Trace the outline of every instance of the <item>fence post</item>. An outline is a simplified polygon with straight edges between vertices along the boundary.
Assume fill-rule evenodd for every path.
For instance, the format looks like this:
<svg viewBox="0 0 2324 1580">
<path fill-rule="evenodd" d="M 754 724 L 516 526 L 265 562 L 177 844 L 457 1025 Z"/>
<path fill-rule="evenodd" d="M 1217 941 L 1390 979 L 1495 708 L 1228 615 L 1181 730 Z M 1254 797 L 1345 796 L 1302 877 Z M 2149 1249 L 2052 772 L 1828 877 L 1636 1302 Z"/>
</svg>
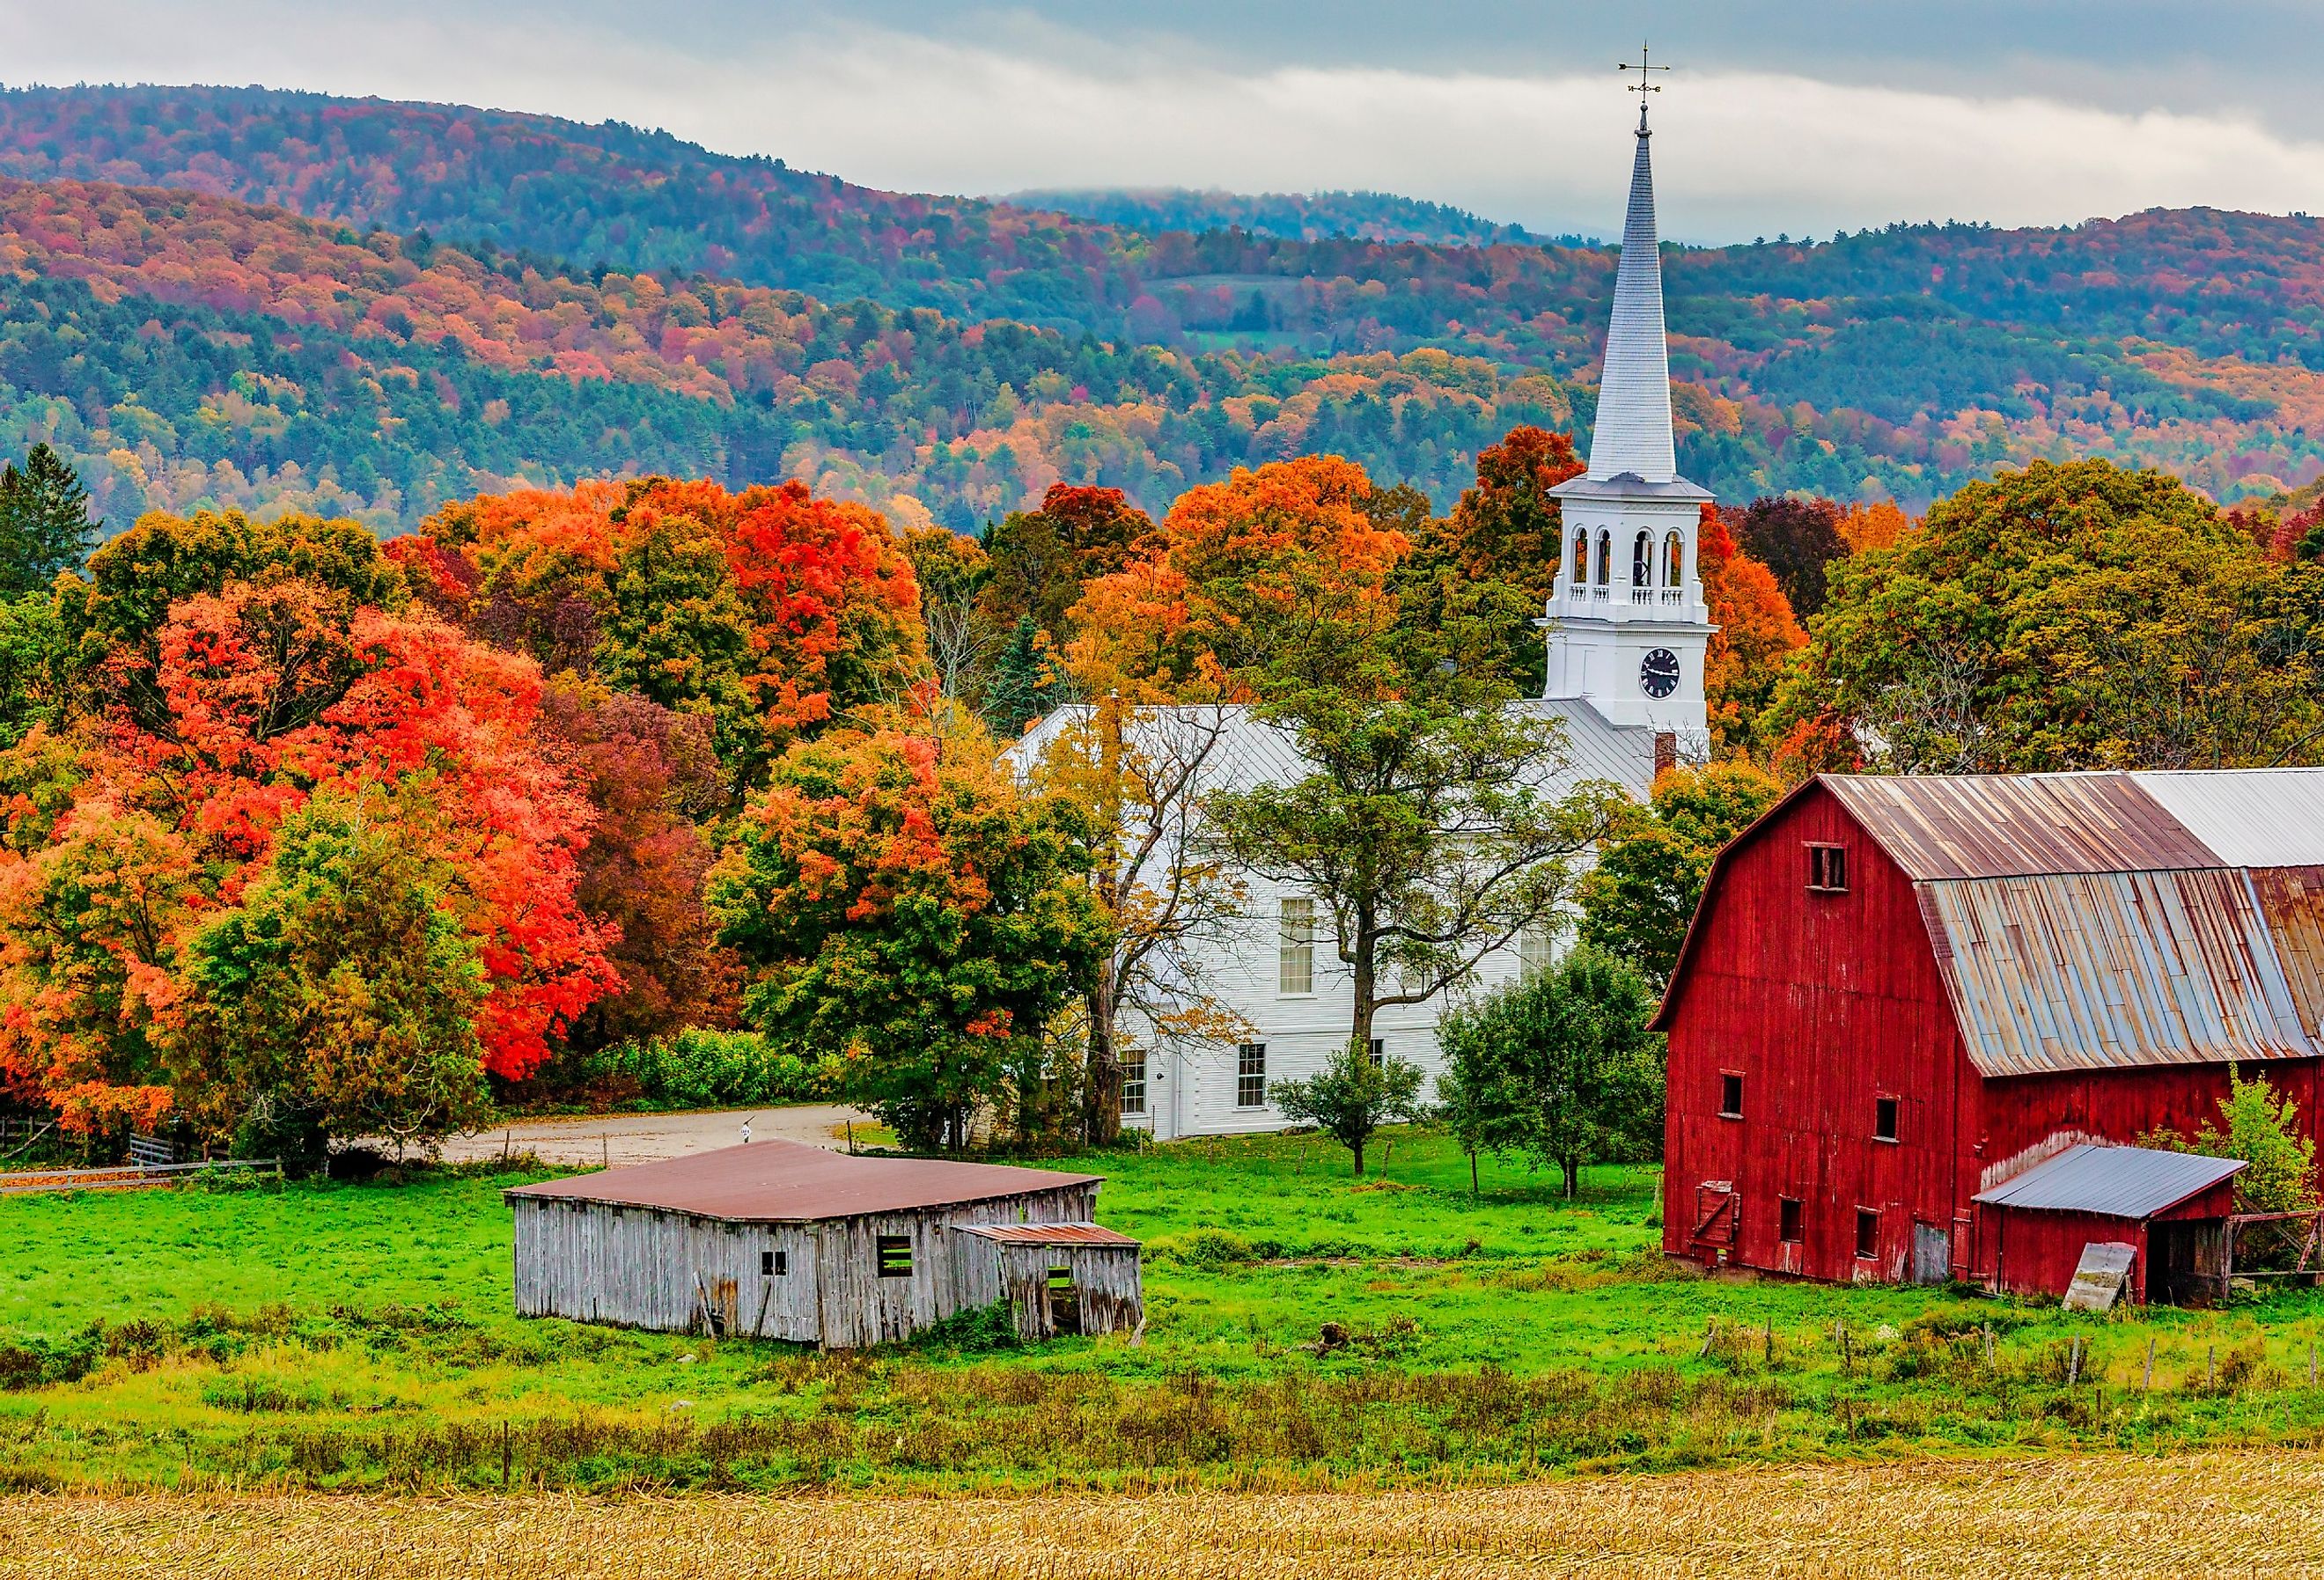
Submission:
<svg viewBox="0 0 2324 1580">
<path fill-rule="evenodd" d="M 2150 1392 L 2155 1355 L 2156 1340 L 2151 1335 L 2146 1351 L 2142 1384 L 2142 1392 Z"/>
<path fill-rule="evenodd" d="M 2070 1361 L 2069 1372 L 2066 1382 L 2070 1390 L 2078 1381 L 2080 1363 L 2082 1341 L 2078 1334 L 2072 1337 L 2070 1346 Z"/>
</svg>

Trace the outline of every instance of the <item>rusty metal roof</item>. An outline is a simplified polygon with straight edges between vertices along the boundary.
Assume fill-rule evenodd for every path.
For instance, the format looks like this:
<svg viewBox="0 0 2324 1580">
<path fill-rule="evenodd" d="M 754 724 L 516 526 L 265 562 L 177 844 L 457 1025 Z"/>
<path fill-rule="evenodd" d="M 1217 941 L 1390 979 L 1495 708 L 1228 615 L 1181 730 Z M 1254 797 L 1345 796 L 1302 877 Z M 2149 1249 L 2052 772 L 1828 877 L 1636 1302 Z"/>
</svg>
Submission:
<svg viewBox="0 0 2324 1580">
<path fill-rule="evenodd" d="M 1969 1057 L 1986 1076 L 2016 1076 L 2080 1069 L 2311 1056 L 2319 1050 L 2297 1003 L 2250 882 L 2241 872 L 2206 871 L 2049 874 L 1931 882 L 1918 885 L 1923 913 Z"/>
<path fill-rule="evenodd" d="M 816 1221 L 950 1206 L 1100 1183 L 1100 1177 L 1034 1169 L 932 1160 L 856 1157 L 798 1142 L 767 1141 L 512 1188 L 509 1197 L 595 1202 L 677 1211 L 703 1216 L 755 1222 Z"/>
<path fill-rule="evenodd" d="M 2311 1037 L 2324 1041 L 2324 866 L 2285 866 L 2251 870 L 2248 875 L 2302 1023 Z"/>
<path fill-rule="evenodd" d="M 952 1225 L 956 1231 L 1007 1244 L 1139 1248 L 1140 1242 L 1091 1222 L 1054 1224 L 982 1224 Z"/>
<path fill-rule="evenodd" d="M 2245 1161 L 2149 1149 L 2086 1143 L 2076 1145 L 1973 1198 L 1978 1203 L 2025 1209 L 2088 1213 L 2135 1220 L 2148 1218 L 2183 1202 L 2248 1167 Z"/>
<path fill-rule="evenodd" d="M 2116 772 L 2022 775 L 1932 776 L 1825 775 L 1820 781 L 1915 882 L 2043 873 L 2172 870 L 2231 865 L 2139 785 L 2135 775 Z M 2324 817 L 2324 796 L 2319 796 L 2315 813 Z"/>
</svg>

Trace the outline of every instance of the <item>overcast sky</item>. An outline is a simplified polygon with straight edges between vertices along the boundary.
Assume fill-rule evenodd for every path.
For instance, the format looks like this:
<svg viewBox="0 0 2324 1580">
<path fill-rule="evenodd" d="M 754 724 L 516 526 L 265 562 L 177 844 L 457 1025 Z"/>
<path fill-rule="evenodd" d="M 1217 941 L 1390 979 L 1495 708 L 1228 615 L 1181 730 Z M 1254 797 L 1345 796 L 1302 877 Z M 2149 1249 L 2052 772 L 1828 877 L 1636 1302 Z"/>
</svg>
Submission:
<svg viewBox="0 0 2324 1580">
<path fill-rule="evenodd" d="M 2324 209 L 2324 97 L 2312 89 L 2324 59 L 2313 0 L 1648 0 L 1627 6 L 1490 0 L 1044 0 L 1017 5 L 734 0 L 659 5 L 650 0 L 401 0 L 394 6 L 323 0 L 0 0 L 0 81 L 232 82 L 458 102 L 661 126 L 723 151 L 762 152 L 885 189 L 980 193 L 1063 185 L 1189 185 L 1257 190 L 1370 188 L 1447 201 L 1545 231 L 1618 232 L 1631 104 L 1614 69 L 1646 34 L 1674 66 L 1654 104 L 1665 234 L 1717 242 L 1935 217 L 2044 224 L 2194 203 L 2276 211 Z"/>
</svg>

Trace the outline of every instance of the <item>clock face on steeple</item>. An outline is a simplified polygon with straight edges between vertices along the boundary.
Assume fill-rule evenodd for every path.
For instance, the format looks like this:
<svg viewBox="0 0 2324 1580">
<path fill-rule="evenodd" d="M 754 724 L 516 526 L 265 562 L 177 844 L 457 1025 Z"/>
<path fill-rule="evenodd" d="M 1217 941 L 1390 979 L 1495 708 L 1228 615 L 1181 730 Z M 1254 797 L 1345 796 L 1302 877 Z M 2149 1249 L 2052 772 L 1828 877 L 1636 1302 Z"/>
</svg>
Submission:
<svg viewBox="0 0 2324 1580">
<path fill-rule="evenodd" d="M 1678 657 L 1668 648 L 1655 648 L 1645 654 L 1641 664 L 1640 678 L 1642 688 L 1650 697 L 1658 699 L 1667 698 L 1676 689 L 1682 676 Z"/>
</svg>

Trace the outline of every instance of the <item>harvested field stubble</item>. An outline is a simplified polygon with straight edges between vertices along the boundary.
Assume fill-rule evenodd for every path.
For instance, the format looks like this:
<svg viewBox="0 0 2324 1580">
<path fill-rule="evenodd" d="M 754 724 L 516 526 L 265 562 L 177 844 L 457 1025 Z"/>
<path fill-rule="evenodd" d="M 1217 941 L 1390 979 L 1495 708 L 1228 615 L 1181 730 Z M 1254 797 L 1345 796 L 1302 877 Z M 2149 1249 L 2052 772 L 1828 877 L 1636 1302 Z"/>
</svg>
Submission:
<svg viewBox="0 0 2324 1580">
<path fill-rule="evenodd" d="M 201 1575 L 214 1579 L 363 1580 L 681 1580 L 698 1575 L 938 1580 L 1349 1577 L 1749 1575 L 2294 1575 L 2324 1571 L 2324 1454 L 2276 1452 L 2155 1459 L 2098 1455 L 2012 1462 L 1918 1462 L 1572 1480 L 1490 1490 L 1299 1494 L 1035 1495 L 1018 1498 L 669 1498 L 283 1496 L 14 1497 L 0 1502 L 0 1579 Z"/>
</svg>

